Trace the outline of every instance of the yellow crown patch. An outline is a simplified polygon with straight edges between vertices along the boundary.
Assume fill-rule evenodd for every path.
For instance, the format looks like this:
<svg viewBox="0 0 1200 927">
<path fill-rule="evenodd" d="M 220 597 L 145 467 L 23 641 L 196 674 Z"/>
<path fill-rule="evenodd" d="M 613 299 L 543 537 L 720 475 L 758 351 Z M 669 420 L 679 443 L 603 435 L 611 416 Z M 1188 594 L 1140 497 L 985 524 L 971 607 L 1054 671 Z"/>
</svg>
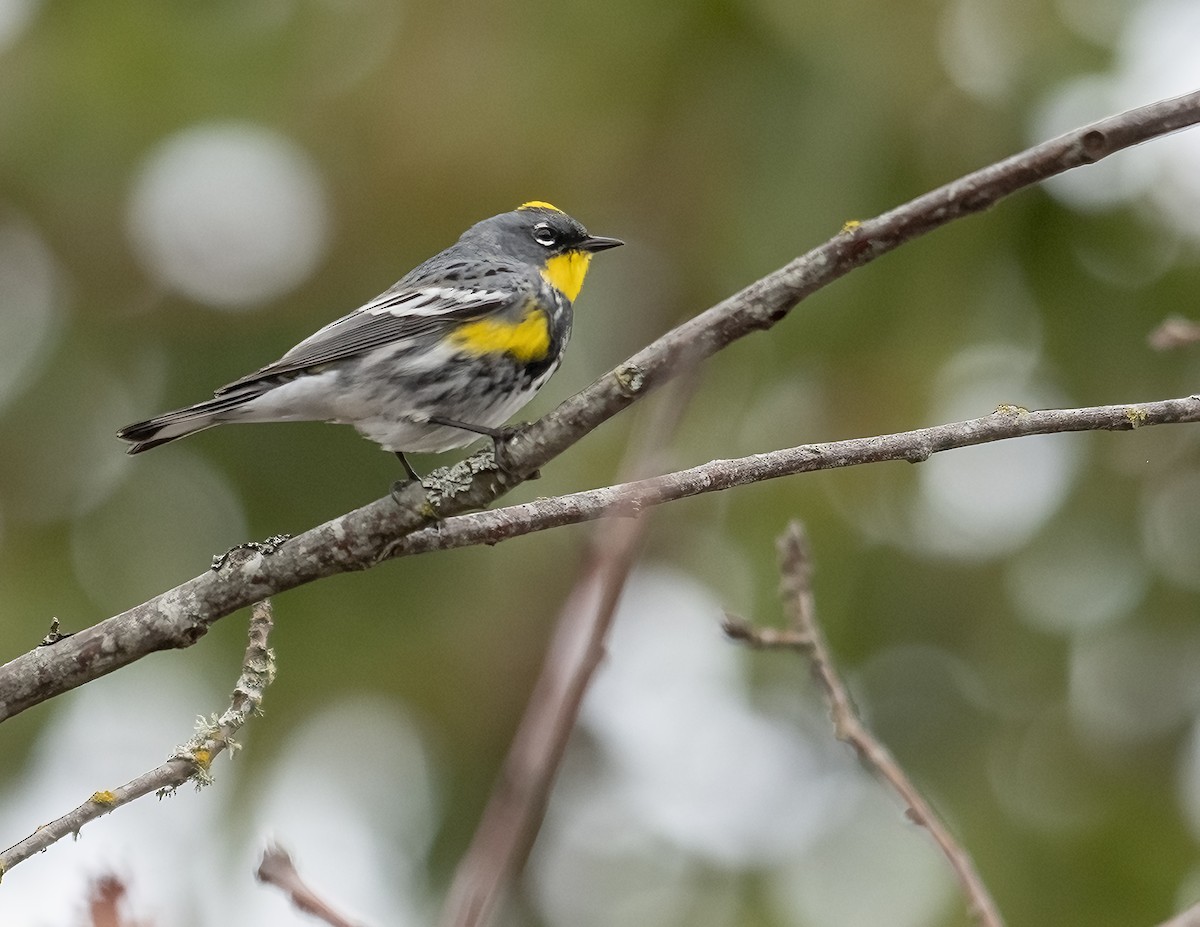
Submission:
<svg viewBox="0 0 1200 927">
<path fill-rule="evenodd" d="M 563 211 L 557 207 L 549 203 L 542 201 L 530 201 L 520 205 L 519 210 L 536 209 L 547 209 L 556 212 L 562 213 Z"/>
</svg>

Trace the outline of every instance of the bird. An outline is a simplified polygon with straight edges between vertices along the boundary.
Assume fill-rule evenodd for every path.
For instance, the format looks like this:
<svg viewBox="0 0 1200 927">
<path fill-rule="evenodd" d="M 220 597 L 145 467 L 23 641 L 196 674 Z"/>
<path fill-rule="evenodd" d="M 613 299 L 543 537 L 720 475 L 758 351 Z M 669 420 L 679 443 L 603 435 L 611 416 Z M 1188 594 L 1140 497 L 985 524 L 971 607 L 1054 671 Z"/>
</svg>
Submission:
<svg viewBox="0 0 1200 927">
<path fill-rule="evenodd" d="M 529 201 L 514 210 L 485 219 L 468 228 L 454 244 L 417 266 L 377 297 L 322 328 L 267 365 L 216 390 L 213 398 L 120 428 L 116 436 L 129 444 L 127 454 L 137 454 L 221 424 L 308 421 L 348 424 L 399 459 L 410 479 L 420 479 L 405 454 L 442 452 L 467 446 L 484 434 L 498 443 L 508 434 L 501 426 L 527 404 L 559 367 L 571 334 L 574 306 L 594 254 L 624 244 L 620 239 L 591 235 L 581 223 L 547 201 Z"/>
</svg>

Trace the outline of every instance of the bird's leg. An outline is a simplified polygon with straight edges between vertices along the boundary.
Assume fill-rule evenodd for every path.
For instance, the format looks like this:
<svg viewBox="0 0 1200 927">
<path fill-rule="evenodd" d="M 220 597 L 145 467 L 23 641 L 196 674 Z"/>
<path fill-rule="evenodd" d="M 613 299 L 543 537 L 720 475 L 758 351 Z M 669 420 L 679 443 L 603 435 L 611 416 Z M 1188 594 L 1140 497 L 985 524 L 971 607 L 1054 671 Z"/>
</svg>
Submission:
<svg viewBox="0 0 1200 927">
<path fill-rule="evenodd" d="M 400 494 L 402 490 L 413 482 L 421 482 L 422 478 L 412 466 L 402 451 L 395 451 L 394 453 L 406 471 L 407 476 L 407 480 L 397 480 L 393 482 L 390 488 L 390 497 L 399 505 L 401 505 Z"/>
<path fill-rule="evenodd" d="M 407 459 L 404 453 L 400 451 L 395 451 L 394 454 L 398 458 L 406 473 L 410 481 L 420 481 L 422 478 L 419 473 L 415 470 Z"/>
<path fill-rule="evenodd" d="M 429 416 L 428 423 L 436 425 L 455 428 L 473 433 L 490 437 L 494 440 L 506 440 L 512 434 L 515 429 L 507 428 L 498 429 L 487 426 L 467 423 L 439 416 Z"/>
<path fill-rule="evenodd" d="M 497 466 L 506 472 L 510 472 L 511 468 L 507 464 L 507 442 L 519 432 L 520 426 L 511 426 L 500 428 L 467 423 L 439 416 L 432 416 L 427 420 L 431 424 L 455 428 L 492 438 L 494 456 Z M 535 479 L 539 474 L 535 472 L 526 478 Z"/>
</svg>

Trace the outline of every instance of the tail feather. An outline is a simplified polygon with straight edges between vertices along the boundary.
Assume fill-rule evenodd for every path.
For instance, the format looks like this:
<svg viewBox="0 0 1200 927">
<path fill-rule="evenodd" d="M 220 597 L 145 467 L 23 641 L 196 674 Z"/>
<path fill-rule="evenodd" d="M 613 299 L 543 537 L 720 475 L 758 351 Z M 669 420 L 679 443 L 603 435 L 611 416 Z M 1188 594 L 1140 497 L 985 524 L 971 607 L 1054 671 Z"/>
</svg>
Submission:
<svg viewBox="0 0 1200 927">
<path fill-rule="evenodd" d="M 230 420 L 226 414 L 260 395 L 260 391 L 247 391 L 235 394 L 222 396 L 126 426 L 117 432 L 118 438 L 131 444 L 126 453 L 133 455 L 206 429 Z"/>
</svg>

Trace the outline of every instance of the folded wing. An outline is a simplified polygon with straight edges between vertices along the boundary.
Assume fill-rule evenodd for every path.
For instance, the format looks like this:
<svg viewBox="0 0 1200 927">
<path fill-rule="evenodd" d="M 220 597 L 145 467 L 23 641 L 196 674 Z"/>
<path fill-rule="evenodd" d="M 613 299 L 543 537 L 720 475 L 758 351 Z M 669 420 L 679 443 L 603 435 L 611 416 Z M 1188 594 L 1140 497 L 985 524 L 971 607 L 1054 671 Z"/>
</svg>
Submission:
<svg viewBox="0 0 1200 927">
<path fill-rule="evenodd" d="M 504 309 L 519 300 L 512 291 L 463 288 L 450 286 L 395 287 L 355 311 L 327 325 L 294 347 L 278 360 L 217 390 L 215 396 L 239 392 L 254 384 L 367 353 L 377 348 L 402 340 L 439 333 L 453 325 L 479 318 Z"/>
</svg>

